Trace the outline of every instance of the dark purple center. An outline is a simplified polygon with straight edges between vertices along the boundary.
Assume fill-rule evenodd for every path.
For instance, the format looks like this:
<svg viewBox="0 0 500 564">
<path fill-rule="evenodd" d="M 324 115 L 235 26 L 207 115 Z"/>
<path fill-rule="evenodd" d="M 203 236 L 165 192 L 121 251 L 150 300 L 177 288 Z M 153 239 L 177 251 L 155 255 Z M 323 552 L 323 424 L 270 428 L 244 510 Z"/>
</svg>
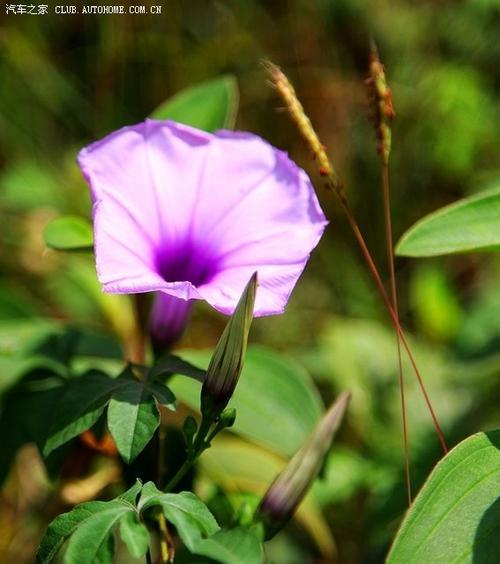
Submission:
<svg viewBox="0 0 500 564">
<path fill-rule="evenodd" d="M 161 277 L 167 282 L 190 281 L 194 286 L 198 286 L 208 283 L 218 271 L 218 262 L 208 248 L 202 244 L 197 244 L 193 242 L 189 242 L 182 244 L 172 245 L 171 243 L 163 245 L 156 255 L 156 270 Z"/>
</svg>

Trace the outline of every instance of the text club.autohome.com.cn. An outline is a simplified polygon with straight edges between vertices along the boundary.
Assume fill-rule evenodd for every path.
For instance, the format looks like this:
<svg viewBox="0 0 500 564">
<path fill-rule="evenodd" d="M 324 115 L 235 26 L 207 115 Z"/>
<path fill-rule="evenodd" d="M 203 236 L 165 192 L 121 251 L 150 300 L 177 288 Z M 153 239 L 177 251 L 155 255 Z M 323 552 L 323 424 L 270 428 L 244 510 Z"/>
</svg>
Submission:
<svg viewBox="0 0 500 564">
<path fill-rule="evenodd" d="M 159 4 L 152 5 L 138 4 L 133 3 L 129 4 L 70 4 L 60 5 L 38 4 L 6 3 L 4 11 L 7 15 L 20 16 L 25 15 L 29 16 L 53 14 L 60 15 L 123 15 L 127 14 L 140 15 L 152 14 L 160 16 L 163 12 L 163 6 Z"/>
</svg>

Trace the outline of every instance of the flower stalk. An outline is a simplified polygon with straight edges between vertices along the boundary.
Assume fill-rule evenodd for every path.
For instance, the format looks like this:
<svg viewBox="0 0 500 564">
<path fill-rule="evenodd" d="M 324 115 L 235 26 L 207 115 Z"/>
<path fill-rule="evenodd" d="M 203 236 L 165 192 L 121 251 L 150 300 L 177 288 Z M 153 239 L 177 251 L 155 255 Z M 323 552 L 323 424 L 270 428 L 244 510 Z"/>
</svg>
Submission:
<svg viewBox="0 0 500 564">
<path fill-rule="evenodd" d="M 284 73 L 275 65 L 266 61 L 264 66 L 270 77 L 273 85 L 283 101 L 291 118 L 296 124 L 301 134 L 319 165 L 320 175 L 326 178 L 326 187 L 337 195 L 341 207 L 347 219 L 359 247 L 396 331 L 408 356 L 429 411 L 435 430 L 444 453 L 448 452 L 445 438 L 429 397 L 415 359 L 395 311 L 386 291 L 378 270 L 351 209 L 342 185 L 335 170 L 328 157 L 325 150 L 305 113 L 302 105 L 297 98 L 294 88 Z M 325 159 L 329 162 L 329 166 L 325 167 Z"/>
<path fill-rule="evenodd" d="M 369 77 L 365 82 L 367 86 L 369 98 L 371 105 L 371 119 L 375 130 L 375 134 L 378 141 L 377 150 L 380 157 L 382 194 L 384 213 L 385 238 L 390 285 L 390 291 L 393 310 L 399 321 L 399 309 L 394 260 L 390 194 L 389 161 L 391 146 L 391 129 L 390 124 L 395 116 L 392 100 L 392 92 L 388 86 L 384 67 L 380 60 L 376 44 L 372 41 L 370 56 Z M 398 361 L 398 374 L 402 423 L 402 433 L 405 468 L 405 478 L 407 493 L 409 507 L 412 501 L 411 478 L 409 456 L 409 447 L 404 378 L 400 335 L 396 332 L 397 355 Z"/>
</svg>

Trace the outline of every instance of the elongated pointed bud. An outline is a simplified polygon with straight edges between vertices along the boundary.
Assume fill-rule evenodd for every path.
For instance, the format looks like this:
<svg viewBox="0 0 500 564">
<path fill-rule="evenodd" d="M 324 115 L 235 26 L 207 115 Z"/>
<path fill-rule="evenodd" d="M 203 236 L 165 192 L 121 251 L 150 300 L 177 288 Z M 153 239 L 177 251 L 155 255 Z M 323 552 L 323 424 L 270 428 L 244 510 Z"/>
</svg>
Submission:
<svg viewBox="0 0 500 564">
<path fill-rule="evenodd" d="M 319 422 L 307 441 L 296 453 L 268 489 L 257 509 L 254 520 L 262 522 L 266 540 L 272 538 L 290 519 L 323 467 L 326 456 L 329 452 L 334 435 L 341 422 L 348 403 L 350 399 L 350 393 L 344 392 L 338 398 Z"/>
<path fill-rule="evenodd" d="M 252 320 L 257 286 L 257 273 L 254 272 L 241 297 L 231 318 L 225 328 L 211 359 L 201 391 L 201 410 L 204 416 L 211 419 L 217 418 L 225 408 L 235 389 L 242 369 L 247 346 L 248 336 Z"/>
</svg>

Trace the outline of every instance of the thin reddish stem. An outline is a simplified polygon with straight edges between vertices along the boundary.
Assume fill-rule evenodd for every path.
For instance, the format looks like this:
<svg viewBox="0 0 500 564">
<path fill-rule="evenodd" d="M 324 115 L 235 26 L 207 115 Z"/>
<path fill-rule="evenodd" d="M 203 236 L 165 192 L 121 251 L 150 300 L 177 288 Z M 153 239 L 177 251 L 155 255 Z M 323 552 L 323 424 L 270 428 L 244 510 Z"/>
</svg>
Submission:
<svg viewBox="0 0 500 564">
<path fill-rule="evenodd" d="M 429 411 L 443 451 L 446 454 L 448 450 L 444 436 L 426 389 L 423 380 L 408 342 L 400 324 L 397 316 L 388 297 L 376 266 L 362 234 L 350 208 L 349 204 L 343 192 L 335 190 L 348 221 L 374 280 L 395 328 L 406 351 L 416 376 Z"/>
<path fill-rule="evenodd" d="M 384 211 L 385 234 L 392 304 L 395 314 L 399 323 L 399 313 L 397 289 L 394 261 L 393 242 L 391 213 L 390 198 L 390 190 L 389 171 L 387 162 L 382 161 L 381 167 Z M 411 473 L 410 468 L 408 432 L 404 380 L 400 337 L 398 331 L 396 331 L 396 336 L 398 360 L 398 376 L 399 382 L 402 423 L 403 446 L 405 467 L 405 479 L 407 492 L 408 504 L 410 506 L 412 502 Z"/>
</svg>

